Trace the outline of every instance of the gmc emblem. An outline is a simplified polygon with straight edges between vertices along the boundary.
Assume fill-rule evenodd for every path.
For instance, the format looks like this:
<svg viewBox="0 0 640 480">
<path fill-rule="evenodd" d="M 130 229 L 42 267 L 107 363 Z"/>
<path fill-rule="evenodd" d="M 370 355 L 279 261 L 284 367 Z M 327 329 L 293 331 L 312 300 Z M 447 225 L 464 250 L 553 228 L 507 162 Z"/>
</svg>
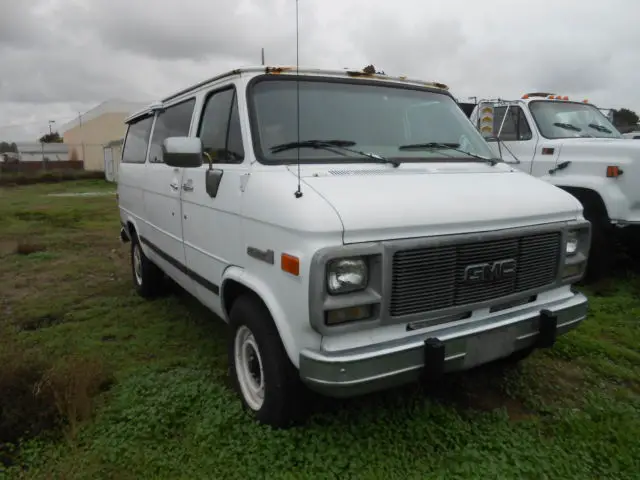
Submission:
<svg viewBox="0 0 640 480">
<path fill-rule="evenodd" d="M 504 259 L 499 261 L 471 265 L 467 266 L 464 271 L 464 282 L 471 283 L 493 281 L 509 278 L 515 276 L 517 263 L 515 259 Z"/>
</svg>

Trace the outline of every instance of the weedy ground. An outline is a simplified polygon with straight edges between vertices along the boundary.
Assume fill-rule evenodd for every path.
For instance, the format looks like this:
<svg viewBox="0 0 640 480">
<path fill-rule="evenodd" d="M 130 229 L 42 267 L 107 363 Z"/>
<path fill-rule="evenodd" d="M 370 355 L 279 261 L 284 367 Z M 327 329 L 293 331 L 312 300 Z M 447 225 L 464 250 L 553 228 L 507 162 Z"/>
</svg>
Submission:
<svg viewBox="0 0 640 480">
<path fill-rule="evenodd" d="M 516 368 L 487 367 L 446 378 L 441 384 L 427 387 L 416 385 L 346 401 L 316 399 L 315 414 L 306 426 L 278 432 L 254 424 L 244 413 L 227 380 L 224 324 L 186 294 L 178 291 L 156 301 L 143 301 L 132 292 L 128 246 L 118 242 L 119 224 L 113 186 L 97 180 L 0 189 L 0 475 L 12 478 L 342 478 L 467 478 L 608 478 L 623 479 L 640 477 L 640 280 L 622 272 L 616 279 L 587 290 L 592 302 L 589 319 L 550 350 L 538 352 Z M 103 192 L 94 196 L 49 196 L 68 192 Z"/>
</svg>

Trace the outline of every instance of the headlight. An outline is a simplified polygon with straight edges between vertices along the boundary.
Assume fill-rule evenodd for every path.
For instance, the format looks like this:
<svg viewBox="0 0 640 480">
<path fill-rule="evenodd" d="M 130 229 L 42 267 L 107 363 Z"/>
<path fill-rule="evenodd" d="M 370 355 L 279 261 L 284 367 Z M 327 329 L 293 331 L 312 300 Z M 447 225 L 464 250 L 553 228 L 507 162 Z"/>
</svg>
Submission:
<svg viewBox="0 0 640 480">
<path fill-rule="evenodd" d="M 575 255 L 577 252 L 579 247 L 578 232 L 574 231 L 569 231 L 567 235 L 566 250 L 566 255 L 569 256 Z"/>
<path fill-rule="evenodd" d="M 367 287 L 368 279 L 368 270 L 366 261 L 361 258 L 345 258 L 333 260 L 327 265 L 327 287 L 330 294 L 340 294 L 362 290 Z"/>
<path fill-rule="evenodd" d="M 571 281 L 576 281 L 584 275 L 587 265 L 588 253 L 590 246 L 590 230 L 589 226 L 582 226 L 570 230 L 566 233 L 565 254 L 565 260 L 562 273 L 563 279 L 574 279 Z"/>
</svg>

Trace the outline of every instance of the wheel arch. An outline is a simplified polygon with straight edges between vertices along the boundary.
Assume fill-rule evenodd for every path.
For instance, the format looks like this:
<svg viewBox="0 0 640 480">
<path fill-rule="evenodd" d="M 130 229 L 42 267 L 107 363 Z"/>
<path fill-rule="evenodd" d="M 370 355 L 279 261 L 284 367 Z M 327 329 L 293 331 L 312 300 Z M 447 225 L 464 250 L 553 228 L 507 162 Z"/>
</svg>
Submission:
<svg viewBox="0 0 640 480">
<path fill-rule="evenodd" d="M 558 187 L 566 191 L 579 200 L 583 207 L 585 218 L 592 220 L 597 219 L 597 220 L 609 222 L 610 218 L 604 200 L 598 192 L 589 188 L 569 186 L 563 186 L 559 185 Z"/>
<path fill-rule="evenodd" d="M 254 277 L 246 275 L 246 272 L 238 267 L 229 267 L 225 272 L 220 289 L 221 306 L 225 322 L 229 321 L 231 311 L 235 302 L 243 295 L 247 294 L 255 296 L 266 308 L 277 330 L 288 357 L 294 366 L 298 369 L 299 363 L 298 350 L 291 329 L 285 321 L 285 313 L 275 296 L 265 283 Z"/>
</svg>

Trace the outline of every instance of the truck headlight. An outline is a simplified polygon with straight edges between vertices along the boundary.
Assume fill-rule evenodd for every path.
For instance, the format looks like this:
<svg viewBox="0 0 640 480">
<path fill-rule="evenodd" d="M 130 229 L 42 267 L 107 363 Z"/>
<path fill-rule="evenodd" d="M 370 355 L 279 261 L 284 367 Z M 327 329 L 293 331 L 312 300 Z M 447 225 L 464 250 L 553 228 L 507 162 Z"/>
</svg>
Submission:
<svg viewBox="0 0 640 480">
<path fill-rule="evenodd" d="M 366 288 L 368 283 L 368 267 L 366 262 L 363 258 L 356 257 L 350 258 L 335 259 L 329 262 L 327 266 L 327 286 L 329 294 L 342 294 L 362 290 Z"/>
</svg>

